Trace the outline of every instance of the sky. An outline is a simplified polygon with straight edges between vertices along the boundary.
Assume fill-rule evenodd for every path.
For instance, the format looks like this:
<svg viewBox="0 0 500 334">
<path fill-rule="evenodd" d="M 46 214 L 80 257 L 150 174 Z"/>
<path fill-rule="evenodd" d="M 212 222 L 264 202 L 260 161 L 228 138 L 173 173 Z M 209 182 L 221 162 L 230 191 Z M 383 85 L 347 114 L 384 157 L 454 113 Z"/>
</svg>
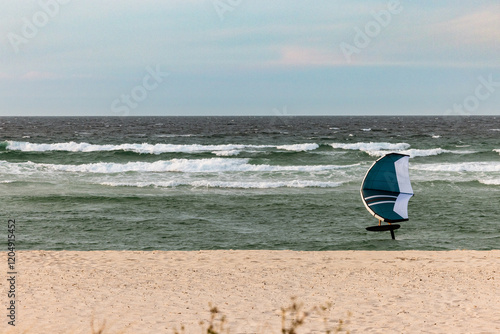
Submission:
<svg viewBox="0 0 500 334">
<path fill-rule="evenodd" d="M 176 116 L 255 115 L 266 116 L 291 115 L 500 115 L 500 5 L 499 1 L 427 0 L 416 1 L 334 0 L 141 0 L 18 0 L 0 0 L 0 116 Z"/>
</svg>

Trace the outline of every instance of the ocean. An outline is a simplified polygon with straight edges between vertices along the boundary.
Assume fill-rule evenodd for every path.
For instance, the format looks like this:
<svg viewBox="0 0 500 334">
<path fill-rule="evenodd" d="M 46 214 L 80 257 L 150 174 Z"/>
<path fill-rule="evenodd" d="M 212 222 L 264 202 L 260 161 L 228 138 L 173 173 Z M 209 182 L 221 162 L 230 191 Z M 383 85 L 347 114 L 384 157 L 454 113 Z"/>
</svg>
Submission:
<svg viewBox="0 0 500 334">
<path fill-rule="evenodd" d="M 265 117 L 0 117 L 0 220 L 4 221 L 4 235 L 7 240 L 7 223 L 10 218 L 16 222 L 16 248 L 27 250 L 208 250 L 219 249 L 361 250 L 450 250 L 459 249 L 482 250 L 498 249 L 500 245 L 500 117 L 304 117 L 276 116 Z M 403 223 L 392 241 L 389 232 L 369 232 L 364 229 L 379 222 L 366 211 L 360 197 L 359 188 L 365 173 L 375 160 L 389 152 L 400 152 L 410 155 L 409 172 L 415 195 L 409 202 L 409 221 Z"/>
</svg>

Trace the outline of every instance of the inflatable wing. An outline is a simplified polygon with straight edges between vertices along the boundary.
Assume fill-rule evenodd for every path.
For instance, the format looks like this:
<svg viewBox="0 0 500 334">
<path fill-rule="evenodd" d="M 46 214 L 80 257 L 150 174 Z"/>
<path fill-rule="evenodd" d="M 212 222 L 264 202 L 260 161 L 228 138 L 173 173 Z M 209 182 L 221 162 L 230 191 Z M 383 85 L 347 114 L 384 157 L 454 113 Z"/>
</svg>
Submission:
<svg viewBox="0 0 500 334">
<path fill-rule="evenodd" d="M 362 183 L 360 192 L 365 206 L 369 212 L 379 220 L 390 223 L 404 221 L 408 220 L 408 203 L 413 194 L 408 172 L 409 156 L 397 153 L 390 153 L 379 159 L 374 163 L 368 171 Z"/>
</svg>

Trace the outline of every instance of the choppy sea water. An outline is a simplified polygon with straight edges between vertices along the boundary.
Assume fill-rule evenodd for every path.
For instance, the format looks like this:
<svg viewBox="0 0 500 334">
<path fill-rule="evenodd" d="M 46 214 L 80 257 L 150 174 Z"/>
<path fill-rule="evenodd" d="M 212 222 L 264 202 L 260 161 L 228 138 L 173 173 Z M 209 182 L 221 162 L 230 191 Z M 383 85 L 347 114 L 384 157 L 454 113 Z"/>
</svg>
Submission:
<svg viewBox="0 0 500 334">
<path fill-rule="evenodd" d="M 0 220 L 16 219 L 18 249 L 73 250 L 154 250 L 247 249 L 337 250 L 399 250 L 498 249 L 500 245 L 500 117 L 231 117 L 13 118 L 0 117 Z M 389 152 L 401 152 L 410 155 L 410 175 L 415 195 L 409 202 L 409 219 L 396 233 L 396 240 L 391 240 L 389 232 L 367 232 L 364 227 L 378 224 L 361 203 L 359 188 L 366 171 L 377 158 Z"/>
</svg>

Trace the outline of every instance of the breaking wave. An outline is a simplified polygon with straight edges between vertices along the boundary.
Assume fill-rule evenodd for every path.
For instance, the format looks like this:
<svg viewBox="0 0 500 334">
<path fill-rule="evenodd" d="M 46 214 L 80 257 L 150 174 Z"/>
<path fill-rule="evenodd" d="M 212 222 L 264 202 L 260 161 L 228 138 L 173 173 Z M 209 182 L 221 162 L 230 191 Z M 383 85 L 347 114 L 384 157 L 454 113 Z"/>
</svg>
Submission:
<svg viewBox="0 0 500 334">
<path fill-rule="evenodd" d="M 263 148 L 274 147 L 267 145 L 236 145 L 232 144 L 216 145 L 186 144 L 176 145 L 178 144 L 153 144 L 143 143 L 141 144 L 99 145 L 82 142 L 82 143 L 71 142 L 50 144 L 46 143 L 41 144 L 26 142 L 8 141 L 6 149 L 11 150 L 27 152 L 65 151 L 70 152 L 88 152 L 111 151 L 126 151 L 144 154 L 180 153 L 193 153 L 217 151 L 224 151 L 241 150 L 247 148 Z"/>
<path fill-rule="evenodd" d="M 197 188 L 219 188 L 254 189 L 291 188 L 307 188 L 311 187 L 322 188 L 332 188 L 341 186 L 343 182 L 326 182 L 306 180 L 274 181 L 265 182 L 265 181 L 246 182 L 212 181 L 201 180 L 199 181 L 192 181 L 182 182 L 178 181 L 150 182 L 103 182 L 99 184 L 114 187 L 134 187 L 143 188 L 147 187 L 160 188 L 171 188 L 181 186 L 189 186 Z"/>
<path fill-rule="evenodd" d="M 281 150 L 294 151 L 298 152 L 303 151 L 307 151 L 314 150 L 320 147 L 319 146 L 319 145 L 315 143 L 306 143 L 308 144 L 303 144 L 287 145 L 277 146 L 276 148 Z"/>
<path fill-rule="evenodd" d="M 414 165 L 410 166 L 411 169 L 427 171 L 444 172 L 500 172 L 500 162 L 464 162 L 462 163 L 448 163 L 430 164 L 426 164 Z"/>
<path fill-rule="evenodd" d="M 404 143 L 373 142 L 368 143 L 362 142 L 357 143 L 352 143 L 348 144 L 342 143 L 336 143 L 330 144 L 333 148 L 337 148 L 347 150 L 358 150 L 375 157 L 381 157 L 391 152 L 396 152 L 409 155 L 411 158 L 433 156 L 446 153 L 459 154 L 470 154 L 477 153 L 476 151 L 454 150 L 448 150 L 440 148 L 424 149 L 410 149 L 410 144 Z"/>
<path fill-rule="evenodd" d="M 456 154 L 472 154 L 477 152 L 475 151 L 468 151 L 452 150 L 448 150 L 440 148 L 436 148 L 432 149 L 412 149 L 397 151 L 399 153 L 408 155 L 412 158 L 417 157 L 423 157 L 434 156 L 447 153 Z M 383 156 L 390 151 L 366 151 L 371 156 L 379 157 Z"/>
<path fill-rule="evenodd" d="M 154 162 L 107 163 L 103 162 L 77 165 L 49 164 L 28 162 L 18 163 L 12 163 L 4 161 L 0 161 L 0 171 L 8 173 L 20 173 L 42 171 L 50 172 L 53 171 L 83 173 L 96 173 L 105 174 L 135 172 L 173 172 L 196 173 L 240 172 L 279 172 L 283 171 L 302 172 L 314 172 L 339 169 L 347 169 L 360 164 L 350 165 L 312 165 L 290 166 L 258 164 L 250 164 L 249 159 L 231 158 L 211 158 L 207 159 L 182 159 L 162 160 Z"/>
<path fill-rule="evenodd" d="M 490 180 L 485 179 L 481 179 L 477 181 L 479 182 L 486 185 L 500 185 L 500 179 L 488 179 Z"/>
<path fill-rule="evenodd" d="M 351 143 L 347 144 L 343 143 L 334 143 L 330 144 L 333 148 L 337 148 L 349 150 L 358 150 L 366 152 L 370 151 L 389 150 L 403 150 L 409 148 L 411 144 L 403 143 L 399 143 L 377 142 L 372 142 L 368 143 L 364 142 L 360 142 L 356 143 Z"/>
<path fill-rule="evenodd" d="M 15 151 L 32 152 L 64 151 L 69 152 L 88 152 L 111 151 L 126 151 L 144 154 L 181 153 L 190 153 L 211 152 L 217 155 L 222 156 L 236 155 L 239 151 L 247 149 L 259 149 L 274 148 L 280 150 L 293 151 L 297 152 L 314 150 L 320 147 L 317 143 L 312 143 L 285 145 L 249 145 L 231 144 L 213 145 L 191 144 L 153 144 L 143 143 L 112 145 L 113 144 L 99 145 L 83 142 L 79 143 L 75 142 L 55 143 L 36 143 L 13 141 L 8 141 L 3 144 L 4 149 Z"/>
</svg>

